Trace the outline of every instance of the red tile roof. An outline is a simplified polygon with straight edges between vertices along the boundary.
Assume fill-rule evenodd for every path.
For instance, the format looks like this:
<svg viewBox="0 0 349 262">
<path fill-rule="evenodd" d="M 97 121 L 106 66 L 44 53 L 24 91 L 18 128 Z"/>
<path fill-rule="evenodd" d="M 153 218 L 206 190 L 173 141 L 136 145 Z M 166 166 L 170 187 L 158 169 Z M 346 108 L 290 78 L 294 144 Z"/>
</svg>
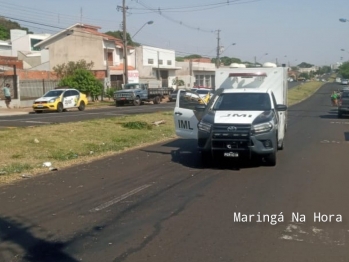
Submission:
<svg viewBox="0 0 349 262">
<path fill-rule="evenodd" d="M 88 25 L 82 24 L 84 25 L 79 24 L 81 25 L 76 26 L 81 29 L 85 32 L 90 33 L 97 36 L 100 36 L 108 40 L 116 42 L 114 43 L 123 47 L 123 42 L 121 39 L 108 35 L 104 33 L 98 32 L 98 29 L 102 29 L 101 28 L 96 26 Z M 128 45 L 128 49 L 129 48 L 133 49 L 133 47 Z"/>
</svg>

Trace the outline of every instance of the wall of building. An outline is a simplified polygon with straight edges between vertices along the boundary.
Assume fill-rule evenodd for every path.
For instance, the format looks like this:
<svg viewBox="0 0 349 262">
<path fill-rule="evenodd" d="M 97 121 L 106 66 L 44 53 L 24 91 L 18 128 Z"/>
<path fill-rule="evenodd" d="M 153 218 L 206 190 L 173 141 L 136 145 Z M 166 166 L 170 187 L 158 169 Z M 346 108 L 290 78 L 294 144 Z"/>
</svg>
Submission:
<svg viewBox="0 0 349 262">
<path fill-rule="evenodd" d="M 154 66 L 144 65 L 143 61 L 143 48 L 141 45 L 140 47 L 136 47 L 135 58 L 135 66 L 136 68 L 139 72 L 139 78 L 142 79 L 156 79 L 156 75 L 154 75 L 153 70 L 152 71 L 153 67 Z"/>
<path fill-rule="evenodd" d="M 63 38 L 59 41 L 54 42 L 49 45 L 50 69 L 52 70 L 54 66 L 61 64 L 66 63 L 70 61 L 74 61 L 76 62 L 83 59 L 89 62 L 93 61 L 94 65 L 93 70 L 105 70 L 104 59 L 105 56 L 103 46 L 103 42 L 102 37 L 80 32 L 74 31 L 72 34 Z"/>
<path fill-rule="evenodd" d="M 159 67 L 164 69 L 167 68 L 173 68 L 175 65 L 175 51 L 173 50 L 163 49 L 147 46 L 142 46 L 143 50 L 143 66 L 150 66 L 158 68 Z M 162 60 L 162 65 L 161 63 Z"/>
<path fill-rule="evenodd" d="M 17 57 L 5 56 L 0 56 L 0 65 L 11 67 L 13 67 L 15 65 L 17 69 L 23 69 L 23 62 L 17 59 Z"/>
<path fill-rule="evenodd" d="M 4 43 L 5 44 L 0 44 L 0 56 L 12 56 L 12 49 L 11 45 Z"/>
<path fill-rule="evenodd" d="M 33 67 L 39 66 L 41 63 L 41 58 L 40 54 L 34 56 L 28 55 L 25 54 L 20 51 L 18 51 L 18 59 L 22 61 L 23 61 L 23 68 L 25 69 L 29 69 Z"/>
</svg>

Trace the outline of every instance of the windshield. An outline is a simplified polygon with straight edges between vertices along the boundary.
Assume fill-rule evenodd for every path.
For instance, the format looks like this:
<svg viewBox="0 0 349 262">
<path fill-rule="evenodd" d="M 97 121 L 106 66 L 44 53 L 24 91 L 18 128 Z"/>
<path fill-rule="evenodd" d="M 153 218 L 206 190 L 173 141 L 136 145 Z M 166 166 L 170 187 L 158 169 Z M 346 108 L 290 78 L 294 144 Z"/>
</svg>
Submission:
<svg viewBox="0 0 349 262">
<path fill-rule="evenodd" d="M 271 102 L 269 96 L 269 94 L 265 93 L 224 93 L 219 96 L 216 101 L 213 107 L 213 110 L 221 110 L 227 111 L 231 110 L 238 111 L 266 111 L 271 110 Z"/>
<path fill-rule="evenodd" d="M 140 88 L 138 84 L 134 84 L 130 85 L 126 84 L 128 85 L 125 85 L 124 89 L 136 89 Z"/>
<path fill-rule="evenodd" d="M 48 92 L 42 97 L 56 97 L 60 96 L 63 92 L 63 90 L 52 90 Z"/>
</svg>

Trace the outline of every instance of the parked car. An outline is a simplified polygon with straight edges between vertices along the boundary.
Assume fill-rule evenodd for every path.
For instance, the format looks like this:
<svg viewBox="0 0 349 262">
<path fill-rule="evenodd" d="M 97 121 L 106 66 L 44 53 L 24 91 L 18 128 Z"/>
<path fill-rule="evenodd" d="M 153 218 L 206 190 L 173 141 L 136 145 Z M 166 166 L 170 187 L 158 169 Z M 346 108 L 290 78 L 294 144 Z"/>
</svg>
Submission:
<svg viewBox="0 0 349 262">
<path fill-rule="evenodd" d="M 176 101 L 177 96 L 178 92 L 178 90 L 177 90 L 173 92 L 169 95 L 169 101 L 172 102 Z"/>
<path fill-rule="evenodd" d="M 53 90 L 49 91 L 40 98 L 35 100 L 33 104 L 33 110 L 37 113 L 41 113 L 44 111 L 55 111 L 60 112 L 65 111 L 72 108 L 77 108 L 81 111 L 83 111 L 88 103 L 88 100 L 85 94 L 82 93 L 75 89 L 67 88 L 58 89 Z"/>
<path fill-rule="evenodd" d="M 341 93 L 338 105 L 338 118 L 340 118 L 344 115 L 342 114 L 349 114 L 349 90 L 345 90 Z"/>
<path fill-rule="evenodd" d="M 342 79 L 341 84 L 344 85 L 348 85 L 349 84 L 349 80 L 347 79 Z"/>
</svg>

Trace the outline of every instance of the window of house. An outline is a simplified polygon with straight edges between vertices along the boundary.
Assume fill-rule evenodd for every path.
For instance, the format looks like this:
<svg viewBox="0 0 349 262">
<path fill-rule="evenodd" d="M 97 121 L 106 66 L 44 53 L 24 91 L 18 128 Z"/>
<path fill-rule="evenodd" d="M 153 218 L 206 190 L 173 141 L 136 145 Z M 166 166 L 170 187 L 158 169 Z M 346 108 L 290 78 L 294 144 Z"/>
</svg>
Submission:
<svg viewBox="0 0 349 262">
<path fill-rule="evenodd" d="M 172 61 L 171 60 L 167 60 L 167 65 L 172 65 Z"/>
<path fill-rule="evenodd" d="M 148 59 L 148 64 L 154 64 L 154 59 Z"/>
<path fill-rule="evenodd" d="M 40 48 L 39 47 L 35 47 L 33 46 L 42 41 L 41 39 L 31 39 L 33 38 L 30 39 L 31 49 L 33 51 L 40 51 Z"/>
<path fill-rule="evenodd" d="M 159 65 L 162 65 L 163 64 L 163 60 L 159 60 Z"/>
</svg>

